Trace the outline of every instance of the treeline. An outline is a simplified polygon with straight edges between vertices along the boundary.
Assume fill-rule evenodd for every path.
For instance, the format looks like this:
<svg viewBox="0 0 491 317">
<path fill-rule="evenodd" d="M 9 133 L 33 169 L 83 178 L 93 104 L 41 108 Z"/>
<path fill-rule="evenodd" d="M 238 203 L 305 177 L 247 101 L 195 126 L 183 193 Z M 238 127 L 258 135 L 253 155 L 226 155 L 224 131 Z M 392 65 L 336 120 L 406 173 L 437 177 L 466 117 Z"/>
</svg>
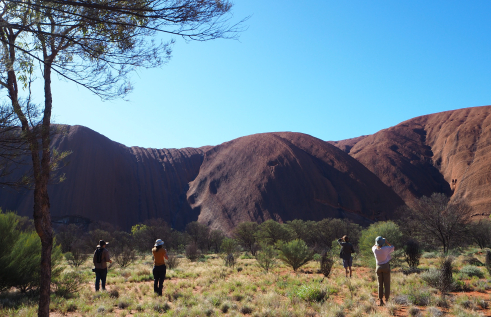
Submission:
<svg viewBox="0 0 491 317">
<path fill-rule="evenodd" d="M 261 244 L 275 245 L 280 241 L 288 242 L 297 239 L 305 241 L 309 248 L 319 251 L 326 248 L 331 248 L 332 241 L 348 233 L 354 242 L 358 241 L 362 228 L 358 225 L 346 220 L 326 218 L 318 222 L 298 220 L 289 221 L 283 224 L 270 220 L 261 223 L 247 222 L 240 223 L 229 237 L 220 230 L 212 230 L 207 226 L 198 222 L 189 222 L 183 232 L 172 229 L 163 219 L 152 219 L 133 226 L 130 232 L 125 232 L 105 223 L 98 223 L 90 226 L 88 232 L 83 232 L 82 228 L 74 224 L 63 225 L 58 228 L 56 234 L 56 240 L 60 245 L 63 253 L 68 253 L 67 257 L 71 263 L 77 266 L 84 262 L 87 258 L 87 254 L 93 252 L 97 242 L 101 239 L 110 242 L 108 248 L 118 264 L 124 266 L 132 262 L 138 253 L 149 253 L 156 239 L 164 240 L 166 249 L 173 253 L 222 253 L 224 248 L 228 248 L 225 242 L 231 239 L 245 251 L 249 252 L 254 256 L 259 249 Z"/>
</svg>

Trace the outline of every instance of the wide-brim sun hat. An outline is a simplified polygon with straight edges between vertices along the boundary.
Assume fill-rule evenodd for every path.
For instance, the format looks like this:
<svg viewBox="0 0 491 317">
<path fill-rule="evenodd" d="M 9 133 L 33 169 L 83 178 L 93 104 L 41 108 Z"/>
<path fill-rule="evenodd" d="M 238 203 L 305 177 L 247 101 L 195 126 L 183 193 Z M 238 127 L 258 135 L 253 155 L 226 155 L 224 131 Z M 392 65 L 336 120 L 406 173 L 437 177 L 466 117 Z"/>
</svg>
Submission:
<svg viewBox="0 0 491 317">
<path fill-rule="evenodd" d="M 105 245 L 109 244 L 109 242 L 105 242 L 104 240 L 99 240 L 99 243 L 97 247 L 101 247 Z"/>
<path fill-rule="evenodd" d="M 385 238 L 381 237 L 383 236 L 378 236 L 375 240 L 375 244 L 378 246 L 383 246 L 385 243 Z"/>
<path fill-rule="evenodd" d="M 157 239 L 155 242 L 155 246 L 154 244 L 155 247 L 158 246 L 164 245 L 164 241 L 160 240 L 162 239 Z"/>
</svg>

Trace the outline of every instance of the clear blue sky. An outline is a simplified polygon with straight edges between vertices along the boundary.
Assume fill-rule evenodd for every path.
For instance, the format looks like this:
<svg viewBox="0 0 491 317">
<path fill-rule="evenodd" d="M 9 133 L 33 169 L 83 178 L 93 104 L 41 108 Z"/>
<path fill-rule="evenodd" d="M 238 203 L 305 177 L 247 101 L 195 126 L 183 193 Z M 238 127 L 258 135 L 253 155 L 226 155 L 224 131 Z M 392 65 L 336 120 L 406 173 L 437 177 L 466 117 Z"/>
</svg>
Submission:
<svg viewBox="0 0 491 317">
<path fill-rule="evenodd" d="M 252 14 L 247 23 L 248 29 L 241 34 L 239 41 L 227 40 L 187 43 L 179 39 L 175 45 L 172 60 L 162 68 L 140 71 L 133 76 L 135 90 L 126 101 L 103 102 L 86 90 L 73 84 L 56 82 L 53 93 L 54 104 L 53 115 L 56 123 L 84 125 L 124 145 L 158 148 L 176 148 L 215 145 L 249 134 L 278 131 L 304 132 L 324 140 L 340 140 L 373 133 L 417 116 L 449 110 L 491 104 L 491 1 L 354 1 L 278 1 L 241 0 L 235 2 L 234 16 L 236 20 Z"/>
</svg>

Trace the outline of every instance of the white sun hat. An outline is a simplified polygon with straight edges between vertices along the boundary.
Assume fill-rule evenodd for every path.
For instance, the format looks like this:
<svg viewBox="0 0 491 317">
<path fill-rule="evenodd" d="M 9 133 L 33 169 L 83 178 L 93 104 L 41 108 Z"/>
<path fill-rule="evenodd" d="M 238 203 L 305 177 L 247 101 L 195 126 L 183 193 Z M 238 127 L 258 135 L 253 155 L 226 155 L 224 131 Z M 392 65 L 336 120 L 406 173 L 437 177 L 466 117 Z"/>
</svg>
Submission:
<svg viewBox="0 0 491 317">
<path fill-rule="evenodd" d="M 160 240 L 162 239 L 158 239 L 155 241 L 155 245 L 153 246 L 159 246 L 164 245 L 164 241 Z"/>
</svg>

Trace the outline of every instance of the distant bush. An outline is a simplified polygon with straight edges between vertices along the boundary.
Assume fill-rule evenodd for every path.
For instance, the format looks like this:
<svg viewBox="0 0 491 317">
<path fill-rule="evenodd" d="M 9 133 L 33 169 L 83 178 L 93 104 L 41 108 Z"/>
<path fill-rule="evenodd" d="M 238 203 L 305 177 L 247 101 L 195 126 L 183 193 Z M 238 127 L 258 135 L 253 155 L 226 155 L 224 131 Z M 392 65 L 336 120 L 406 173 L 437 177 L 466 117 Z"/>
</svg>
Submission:
<svg viewBox="0 0 491 317">
<path fill-rule="evenodd" d="M 464 274 L 470 277 L 471 277 L 475 276 L 479 278 L 483 278 L 484 276 L 484 274 L 478 267 L 470 265 L 465 265 L 467 266 L 462 267 L 460 271 L 460 273 Z"/>
<path fill-rule="evenodd" d="M 257 262 L 259 266 L 265 270 L 267 272 L 271 269 L 276 265 L 276 261 L 277 253 L 273 246 L 270 246 L 266 244 L 261 245 L 261 250 L 257 252 L 255 257 Z"/>
<path fill-rule="evenodd" d="M 56 286 L 55 294 L 64 298 L 68 298 L 72 296 L 80 290 L 83 280 L 81 274 L 76 272 L 70 272 L 62 275 L 57 279 L 53 281 Z"/>
<path fill-rule="evenodd" d="M 277 243 L 278 253 L 278 258 L 286 264 L 292 267 L 295 272 L 298 268 L 304 265 L 313 259 L 314 252 L 309 248 L 303 240 L 297 239 L 289 242 L 285 242 L 281 241 Z"/>
<path fill-rule="evenodd" d="M 114 261 L 121 267 L 123 268 L 128 266 L 136 260 L 136 256 L 135 245 L 133 240 L 131 234 L 124 232 L 115 232 L 113 235 L 115 240 L 111 245 L 111 250 L 113 254 Z"/>
<path fill-rule="evenodd" d="M 187 246 L 186 247 L 185 254 L 188 259 L 193 262 L 197 260 L 201 255 L 201 253 L 198 248 L 198 246 L 194 243 L 192 243 Z"/>
<path fill-rule="evenodd" d="M 169 269 L 173 269 L 177 268 L 180 263 L 179 258 L 174 254 L 168 254 L 168 259 L 165 261 L 166 265 Z"/>
<path fill-rule="evenodd" d="M 327 250 L 323 251 L 320 257 L 320 271 L 324 276 L 328 278 L 330 275 L 334 261 L 332 252 L 330 250 Z"/>
<path fill-rule="evenodd" d="M 404 248 L 404 256 L 405 260 L 411 269 L 412 268 L 416 268 L 419 264 L 420 258 L 422 254 L 422 251 L 418 242 L 414 240 L 408 240 L 404 245 L 403 250 Z"/>
<path fill-rule="evenodd" d="M 403 236 L 401 231 L 398 225 L 390 220 L 385 222 L 379 222 L 372 224 L 366 229 L 361 232 L 361 236 L 359 244 L 360 253 L 361 253 L 367 256 L 373 256 L 372 247 L 375 243 L 375 237 L 381 236 L 385 238 L 390 244 L 395 246 L 397 249 L 402 246 L 402 240 Z M 375 266 L 375 261 L 373 263 Z"/>
</svg>

